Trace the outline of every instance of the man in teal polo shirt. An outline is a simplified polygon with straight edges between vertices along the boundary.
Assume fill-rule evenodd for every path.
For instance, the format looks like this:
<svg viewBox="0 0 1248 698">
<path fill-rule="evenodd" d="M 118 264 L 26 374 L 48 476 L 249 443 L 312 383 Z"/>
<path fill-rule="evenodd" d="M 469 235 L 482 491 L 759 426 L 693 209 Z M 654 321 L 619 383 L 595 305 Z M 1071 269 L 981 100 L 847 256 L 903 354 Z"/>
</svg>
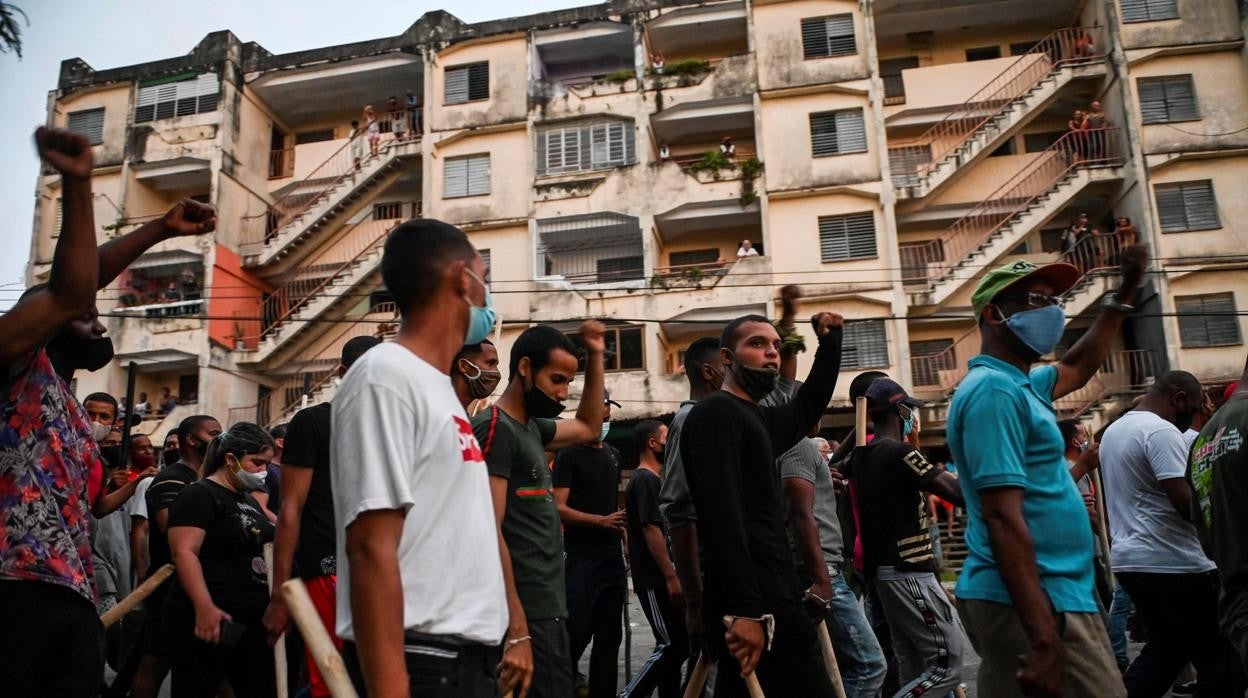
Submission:
<svg viewBox="0 0 1248 698">
<path fill-rule="evenodd" d="M 959 470 L 968 516 L 968 556 L 956 589 L 960 614 L 974 648 L 982 659 L 978 677 L 981 694 L 998 698 L 1012 696 L 1126 696 L 1094 598 L 1092 530 L 1082 499 L 1067 471 L 1063 445 L 1052 401 L 1085 385 L 1101 366 L 1131 307 L 1148 261 L 1147 248 L 1135 245 L 1122 252 L 1122 282 L 1093 324 L 1057 363 L 1031 367 L 1055 349 L 1066 325 L 1060 297 L 1078 282 L 1082 272 L 1068 264 L 1035 265 L 1021 260 L 986 273 L 973 295 L 972 304 L 981 332 L 981 353 L 969 361 L 969 373 L 956 390 L 947 422 L 948 443 Z"/>
</svg>

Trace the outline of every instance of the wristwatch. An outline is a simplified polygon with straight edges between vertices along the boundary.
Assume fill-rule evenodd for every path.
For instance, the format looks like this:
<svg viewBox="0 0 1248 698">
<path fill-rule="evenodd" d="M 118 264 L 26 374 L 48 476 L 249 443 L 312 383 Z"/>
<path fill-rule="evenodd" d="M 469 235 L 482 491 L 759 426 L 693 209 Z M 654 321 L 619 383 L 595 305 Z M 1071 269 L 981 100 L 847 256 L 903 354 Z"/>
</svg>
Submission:
<svg viewBox="0 0 1248 698">
<path fill-rule="evenodd" d="M 1112 296 L 1108 295 L 1102 300 L 1101 305 L 1106 308 L 1116 310 L 1125 313 L 1129 313 L 1135 310 L 1135 307 L 1131 305 L 1123 303 L 1117 300 Z"/>
</svg>

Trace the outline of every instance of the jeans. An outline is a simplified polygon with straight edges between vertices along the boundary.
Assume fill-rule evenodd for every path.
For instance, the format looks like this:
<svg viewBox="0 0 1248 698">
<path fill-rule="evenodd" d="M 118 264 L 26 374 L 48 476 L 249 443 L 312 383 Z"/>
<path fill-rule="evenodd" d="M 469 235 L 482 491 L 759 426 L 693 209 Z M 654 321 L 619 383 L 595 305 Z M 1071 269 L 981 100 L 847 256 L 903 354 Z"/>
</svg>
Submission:
<svg viewBox="0 0 1248 698">
<path fill-rule="evenodd" d="M 1126 627 L 1128 619 L 1134 608 L 1131 599 L 1119 582 L 1114 591 L 1107 628 L 1111 645 L 1119 670 L 1124 673 L 1129 665 L 1127 631 Z"/>
<path fill-rule="evenodd" d="M 858 600 L 837 568 L 829 564 L 832 590 L 827 618 L 829 632 L 841 672 L 843 684 L 847 698 L 875 698 L 882 686 L 887 668 L 882 649 Z"/>
<path fill-rule="evenodd" d="M 404 639 L 405 663 L 408 675 L 408 695 L 414 698 L 495 698 L 498 694 L 497 664 L 501 659 L 501 647 L 467 642 L 458 638 L 434 636 L 407 632 Z M 359 696 L 367 696 L 356 644 L 347 640 L 343 647 L 343 660 Z"/>
<path fill-rule="evenodd" d="M 574 693 L 573 679 L 567 622 L 562 618 L 544 619 L 535 619 L 529 618 L 528 627 L 531 639 L 534 672 L 529 694 L 529 698 L 566 698 Z"/>
<path fill-rule="evenodd" d="M 604 559 L 569 553 L 565 557 L 565 575 L 568 610 L 567 630 L 570 644 L 570 670 L 575 674 L 577 664 L 592 638 L 593 644 L 589 665 L 588 690 L 589 698 L 614 698 L 617 689 L 618 653 L 623 637 L 622 617 L 626 593 L 626 571 L 619 553 Z"/>
</svg>

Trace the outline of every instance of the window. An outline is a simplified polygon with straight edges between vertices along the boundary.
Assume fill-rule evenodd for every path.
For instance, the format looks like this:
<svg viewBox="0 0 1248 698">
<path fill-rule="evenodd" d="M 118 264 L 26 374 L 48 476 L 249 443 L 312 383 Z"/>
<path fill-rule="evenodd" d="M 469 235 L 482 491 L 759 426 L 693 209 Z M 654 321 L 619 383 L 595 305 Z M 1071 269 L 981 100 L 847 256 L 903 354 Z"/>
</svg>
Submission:
<svg viewBox="0 0 1248 698">
<path fill-rule="evenodd" d="M 88 138 L 89 142 L 93 145 L 97 145 L 103 143 L 104 108 L 95 109 L 72 112 L 68 115 L 67 129 L 80 133 Z"/>
<path fill-rule="evenodd" d="M 463 157 L 449 158 L 444 161 L 443 198 L 452 198 L 483 195 L 488 195 L 491 191 L 490 166 L 490 154 L 481 154 Z"/>
<path fill-rule="evenodd" d="M 389 220 L 403 218 L 403 204 L 399 202 L 374 203 L 372 219 L 377 220 Z"/>
<path fill-rule="evenodd" d="M 539 219 L 536 224 L 537 238 L 537 258 L 535 268 L 539 276 L 559 276 L 577 283 L 607 283 L 644 279 L 645 263 L 642 233 L 639 218 L 612 212 Z"/>
<path fill-rule="evenodd" d="M 720 260 L 720 250 L 717 248 L 710 248 L 706 249 L 693 250 L 670 253 L 670 267 L 691 267 L 700 265 L 715 264 Z"/>
<path fill-rule="evenodd" d="M 926 282 L 929 278 L 929 265 L 945 260 L 942 240 L 937 238 L 918 242 L 900 243 L 898 247 L 901 264 L 902 277 L 903 283 Z"/>
<path fill-rule="evenodd" d="M 861 369 L 885 367 L 889 365 L 885 324 L 883 320 L 861 320 L 844 322 L 841 369 Z"/>
<path fill-rule="evenodd" d="M 803 19 L 801 23 L 804 59 L 852 55 L 857 52 L 854 29 L 853 14 L 841 14 L 831 16 Z"/>
<path fill-rule="evenodd" d="M 1179 18 L 1177 0 L 1120 0 L 1120 5 L 1123 22 L 1144 22 Z"/>
<path fill-rule="evenodd" d="M 1015 56 L 1025 55 L 1038 45 L 1040 41 L 1026 41 L 1022 42 L 1010 43 L 1010 55 Z"/>
<path fill-rule="evenodd" d="M 484 279 L 487 288 L 492 285 L 492 268 L 491 251 L 488 249 L 481 249 L 479 251 L 486 268 Z"/>
<path fill-rule="evenodd" d="M 59 238 L 63 222 L 63 214 L 62 197 L 55 197 L 53 204 L 53 226 L 50 238 Z"/>
<path fill-rule="evenodd" d="M 632 164 L 635 160 L 635 131 L 631 121 L 609 120 L 608 121 L 586 122 L 558 127 L 541 128 L 537 134 L 537 175 L 559 174 L 595 170 Z"/>
<path fill-rule="evenodd" d="M 140 83 L 134 117 L 134 123 L 144 123 L 177 116 L 183 116 L 216 111 L 220 87 L 217 75 L 213 73 L 205 73 L 195 76 L 163 79 L 146 83 Z"/>
<path fill-rule="evenodd" d="M 608 325 L 604 335 L 605 344 L 604 367 L 606 371 L 621 371 L 645 369 L 642 327 L 629 325 Z M 582 351 L 578 357 L 578 373 L 585 370 L 583 347 L 577 330 L 564 332 Z"/>
<path fill-rule="evenodd" d="M 600 283 L 615 281 L 623 281 L 641 278 L 644 272 L 644 258 L 641 254 L 621 257 L 598 258 L 595 263 L 597 280 Z"/>
<path fill-rule="evenodd" d="M 1200 118 L 1196 102 L 1193 82 L 1191 75 L 1181 75 L 1137 80 L 1141 117 L 1144 124 L 1164 123 L 1195 120 Z"/>
<path fill-rule="evenodd" d="M 841 111 L 814 113 L 809 115 L 812 147 L 812 155 L 822 156 L 861 152 L 868 150 L 862 109 L 850 109 Z"/>
<path fill-rule="evenodd" d="M 1013 138 L 1009 138 L 996 149 L 989 154 L 988 157 L 995 157 L 1015 154 L 1015 147 Z"/>
<path fill-rule="evenodd" d="M 449 105 L 489 99 L 489 65 L 487 61 L 459 66 L 445 69 L 445 104 Z"/>
<path fill-rule="evenodd" d="M 823 216 L 818 219 L 821 253 L 821 258 L 824 263 L 854 259 L 877 257 L 874 217 L 872 211 L 838 216 Z"/>
<path fill-rule="evenodd" d="M 1001 51 L 1000 46 L 989 46 L 983 47 L 966 49 L 965 53 L 967 62 L 971 62 L 1001 58 Z"/>
<path fill-rule="evenodd" d="M 902 71 L 916 68 L 920 65 L 917 55 L 899 58 L 889 59 L 880 61 L 880 72 L 885 92 L 884 104 L 888 105 L 895 104 L 901 104 L 905 102 L 905 89 Z"/>
<path fill-rule="evenodd" d="M 891 181 L 895 187 L 905 187 L 917 185 L 919 180 L 918 175 L 920 167 L 930 163 L 932 158 L 930 144 L 914 146 L 904 146 L 890 147 L 888 151 Z"/>
<path fill-rule="evenodd" d="M 334 128 L 327 128 L 318 130 L 299 133 L 295 135 L 295 144 L 298 145 L 329 141 L 334 140 Z"/>
<path fill-rule="evenodd" d="M 1162 232 L 1177 232 L 1214 229 L 1221 227 L 1212 182 L 1208 180 L 1170 184 L 1159 184 L 1154 186 L 1154 194 Z"/>
<path fill-rule="evenodd" d="M 1240 345 L 1242 341 L 1234 299 L 1231 293 L 1187 296 L 1176 296 L 1175 300 L 1178 317 L 1181 343 L 1183 347 L 1206 347 Z"/>
<path fill-rule="evenodd" d="M 909 347 L 913 380 L 916 386 L 940 386 L 940 371 L 956 369 L 956 358 L 955 353 L 947 350 L 953 346 L 953 339 L 911 341 Z"/>
<path fill-rule="evenodd" d="M 1051 132 L 1047 132 L 1024 134 L 1024 152 L 1029 153 L 1041 152 L 1046 150 L 1059 140 L 1066 133 L 1063 131 L 1055 131 Z"/>
</svg>

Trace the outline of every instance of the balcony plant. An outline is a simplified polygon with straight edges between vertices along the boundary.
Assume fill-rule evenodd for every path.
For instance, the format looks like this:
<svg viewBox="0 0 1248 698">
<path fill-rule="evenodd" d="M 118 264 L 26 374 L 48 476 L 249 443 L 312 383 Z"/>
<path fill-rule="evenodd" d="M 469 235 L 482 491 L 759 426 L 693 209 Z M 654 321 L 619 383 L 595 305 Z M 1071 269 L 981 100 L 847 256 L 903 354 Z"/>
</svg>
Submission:
<svg viewBox="0 0 1248 698">
<path fill-rule="evenodd" d="M 751 157 L 740 164 L 742 176 L 742 190 L 739 199 L 740 203 L 743 207 L 749 205 L 758 199 L 757 193 L 755 189 L 754 182 L 758 175 L 763 169 L 762 163 L 755 157 Z"/>
<path fill-rule="evenodd" d="M 620 69 L 607 74 L 602 79 L 603 81 L 616 84 L 622 84 L 637 77 L 633 69 Z"/>
</svg>

